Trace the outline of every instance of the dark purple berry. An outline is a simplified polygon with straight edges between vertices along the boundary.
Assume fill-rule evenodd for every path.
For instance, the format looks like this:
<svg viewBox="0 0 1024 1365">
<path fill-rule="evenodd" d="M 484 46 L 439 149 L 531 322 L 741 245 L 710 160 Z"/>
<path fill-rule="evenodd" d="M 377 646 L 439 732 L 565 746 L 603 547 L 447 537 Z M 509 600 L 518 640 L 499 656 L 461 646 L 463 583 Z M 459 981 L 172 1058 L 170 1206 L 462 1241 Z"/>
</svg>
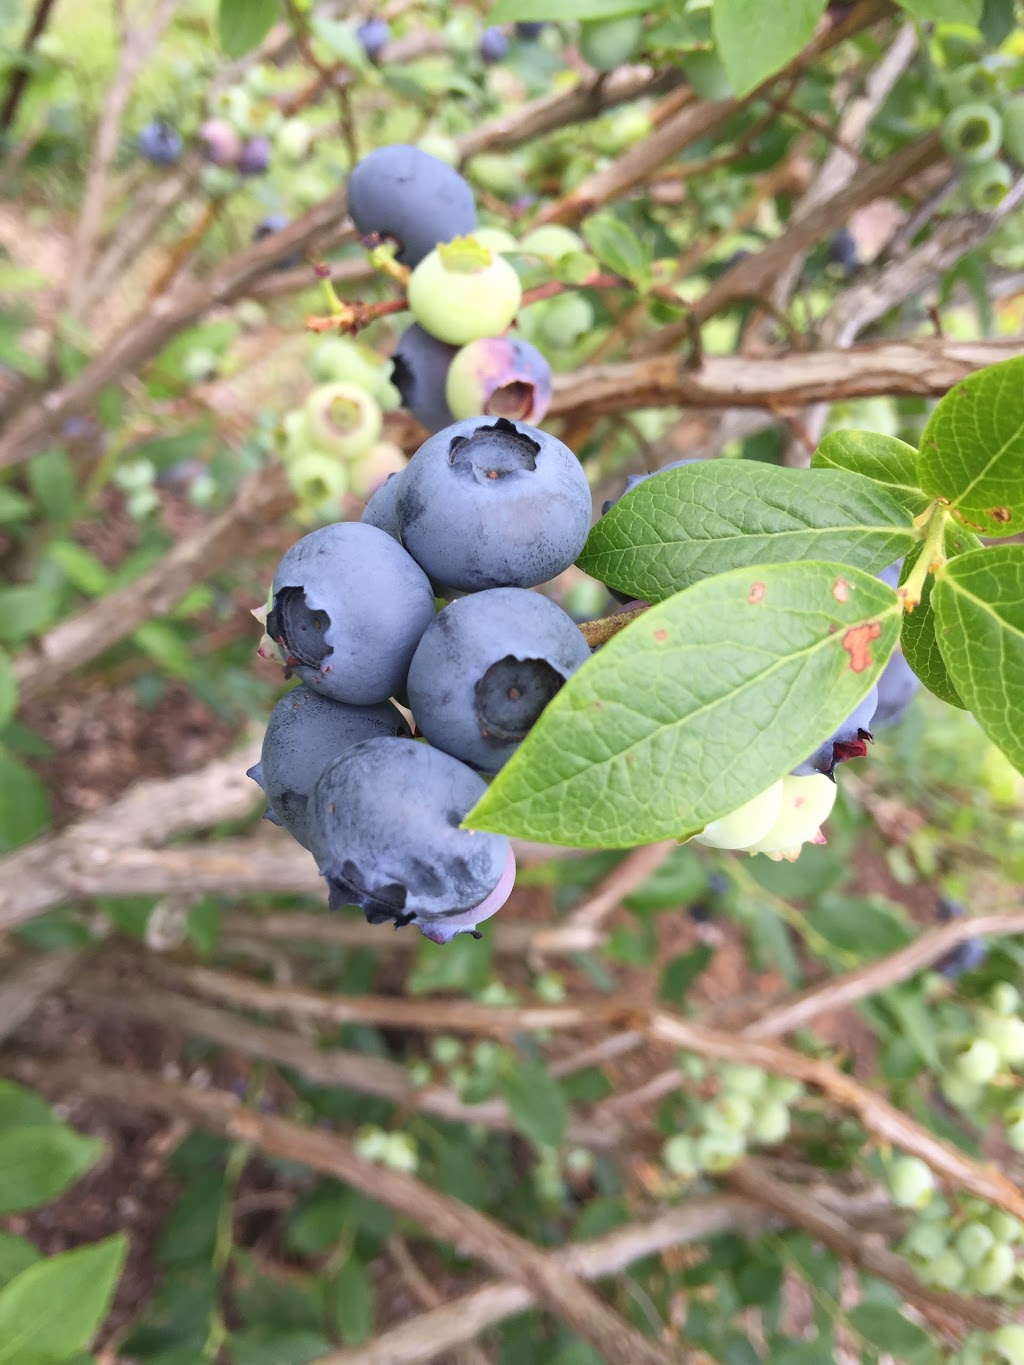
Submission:
<svg viewBox="0 0 1024 1365">
<path fill-rule="evenodd" d="M 840 762 L 866 756 L 867 746 L 873 739 L 870 727 L 878 702 L 878 688 L 874 687 L 831 737 L 818 747 L 810 757 L 792 770 L 794 775 L 803 776 L 819 773 L 834 780 L 834 769 Z"/>
<path fill-rule="evenodd" d="M 183 141 L 177 130 L 167 120 L 155 120 L 145 126 L 138 135 L 137 144 L 139 152 L 148 160 L 155 165 L 167 166 L 175 164 L 180 158 L 183 150 Z"/>
<path fill-rule="evenodd" d="M 269 167 L 271 156 L 271 142 L 265 135 L 257 135 L 247 141 L 244 145 L 237 164 L 237 169 L 242 175 L 253 176 L 265 174 Z"/>
<path fill-rule="evenodd" d="M 499 25 L 486 28 L 482 35 L 479 46 L 480 56 L 485 63 L 499 63 L 507 56 L 508 48 L 508 41 L 503 30 Z"/>
<path fill-rule="evenodd" d="M 843 227 L 836 231 L 830 242 L 829 251 L 831 259 L 849 273 L 856 271 L 861 265 L 857 244 L 852 234 L 848 228 Z"/>
<path fill-rule="evenodd" d="M 401 336 L 392 357 L 392 382 L 399 392 L 404 406 L 430 432 L 436 432 L 452 424 L 454 420 L 445 396 L 448 370 L 459 349 L 432 336 L 414 322 Z"/>
<path fill-rule="evenodd" d="M 348 184 L 348 207 L 353 220 L 364 239 L 392 240 L 398 243 L 397 260 L 415 267 L 439 244 L 472 233 L 477 221 L 473 192 L 460 174 L 446 163 L 411 145 L 396 144 L 377 148 L 361 160 L 352 171 Z"/>
<path fill-rule="evenodd" d="M 371 62 L 376 62 L 390 40 L 391 34 L 390 25 L 384 20 L 370 18 L 361 23 L 356 30 L 356 35 L 366 55 Z"/>
<path fill-rule="evenodd" d="M 515 28 L 517 37 L 526 42 L 531 42 L 536 40 L 543 30 L 545 26 L 545 22 L 517 22 Z"/>
</svg>

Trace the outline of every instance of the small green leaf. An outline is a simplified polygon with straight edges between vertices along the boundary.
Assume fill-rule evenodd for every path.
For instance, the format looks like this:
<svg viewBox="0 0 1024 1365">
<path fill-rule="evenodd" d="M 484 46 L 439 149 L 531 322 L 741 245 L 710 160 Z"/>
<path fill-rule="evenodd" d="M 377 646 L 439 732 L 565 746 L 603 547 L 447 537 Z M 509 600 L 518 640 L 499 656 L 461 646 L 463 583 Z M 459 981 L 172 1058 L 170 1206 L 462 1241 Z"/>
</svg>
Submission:
<svg viewBox="0 0 1024 1365">
<path fill-rule="evenodd" d="M 1016 19 L 1016 0 L 984 0 L 983 9 L 980 21 L 980 29 L 987 44 L 993 48 L 999 47 L 1014 30 Z"/>
<path fill-rule="evenodd" d="M 909 664 L 925 686 L 943 701 L 962 709 L 964 705 L 954 687 L 942 658 L 935 635 L 935 622 L 931 599 L 935 579 L 930 574 L 925 580 L 918 605 L 904 616 L 901 633 L 901 647 Z M 951 523 L 947 528 L 945 538 L 945 553 L 951 558 L 980 547 L 981 542 L 971 533 Z M 901 582 L 905 582 L 923 549 L 923 544 L 917 547 L 906 557 L 901 575 Z"/>
<path fill-rule="evenodd" d="M 53 586 L 38 583 L 34 584 L 18 584 L 0 589 L 0 639 L 8 643 L 21 643 L 40 633 L 55 620 L 60 608 L 60 595 Z"/>
<path fill-rule="evenodd" d="M 864 1302 L 850 1309 L 847 1316 L 852 1328 L 868 1343 L 901 1361 L 912 1362 L 929 1362 L 935 1360 L 938 1347 L 936 1341 L 918 1325 L 910 1321 L 902 1310 L 885 1304 Z"/>
<path fill-rule="evenodd" d="M 930 500 L 917 485 L 917 452 L 914 447 L 893 437 L 862 430 L 842 430 L 831 433 L 824 438 L 812 457 L 812 468 L 830 468 L 843 469 L 866 476 L 885 488 L 894 500 L 898 501 L 911 518 L 918 516 L 930 505 Z"/>
<path fill-rule="evenodd" d="M 49 797 L 45 786 L 33 772 L 10 756 L 0 755 L 0 851 L 7 851 L 27 842 L 44 831 L 49 823 L 50 816 Z"/>
<path fill-rule="evenodd" d="M 6 1285 L 24 1270 L 41 1259 L 41 1253 L 31 1242 L 24 1238 L 11 1233 L 0 1231 L 0 1288 Z"/>
<path fill-rule="evenodd" d="M 0 1132 L 0 1215 L 38 1207 L 57 1197 L 95 1163 L 102 1151 L 102 1143 L 97 1139 L 83 1137 L 66 1127 L 51 1123 L 44 1126 L 23 1126 Z"/>
<path fill-rule="evenodd" d="M 56 1365 L 86 1348 L 106 1315 L 127 1250 L 127 1239 L 120 1234 L 95 1244 L 40 1260 L 19 1274 L 0 1291 L 0 1365 Z"/>
<path fill-rule="evenodd" d="M 322 1334 L 306 1329 L 275 1331 L 262 1326 L 248 1329 L 231 1336 L 230 1347 L 233 1365 L 309 1365 L 330 1352 L 330 1343 Z M 194 1365 L 194 1354 L 189 1365 Z"/>
<path fill-rule="evenodd" d="M 550 0 L 498 0 L 488 13 L 487 24 L 494 25 L 516 21 L 559 21 L 611 18 L 630 13 L 643 12 L 650 8 L 649 0 L 558 0 L 557 6 L 553 6 Z"/>
<path fill-rule="evenodd" d="M 1006 545 L 975 550 L 947 563 L 936 576 L 932 597 L 938 646 L 953 684 L 967 709 L 973 712 L 984 731 L 1018 769 L 1024 773 L 1024 653 L 1024 545 Z"/>
<path fill-rule="evenodd" d="M 827 0 L 788 0 L 784 5 L 766 5 L 763 0 L 713 0 L 713 30 L 717 48 L 737 97 L 742 98 L 793 59 L 813 37 L 817 23 L 826 8 Z"/>
<path fill-rule="evenodd" d="M 601 262 L 607 269 L 639 286 L 647 276 L 650 264 L 649 254 L 640 239 L 631 228 L 610 213 L 599 213 L 587 219 L 583 226 L 583 232 L 588 244 Z"/>
<path fill-rule="evenodd" d="M 98 559 L 82 546 L 71 540 L 54 540 L 47 548 L 47 557 L 59 567 L 70 583 L 81 592 L 93 597 L 101 596 L 111 588 L 112 575 Z"/>
<path fill-rule="evenodd" d="M 1014 535 L 1024 530 L 1024 354 L 982 369 L 954 386 L 934 409 L 922 435 L 917 473 L 920 487 L 932 496 L 947 501 L 955 516 L 972 530 L 993 538 Z"/>
<path fill-rule="evenodd" d="M 146 622 L 133 633 L 132 640 L 142 651 L 167 672 L 177 677 L 187 677 L 191 671 L 192 662 L 188 647 L 178 630 L 166 621 L 152 620 Z"/>
<path fill-rule="evenodd" d="M 538 1147 L 558 1147 L 563 1140 L 568 1122 L 568 1109 L 563 1093 L 544 1065 L 533 1061 L 520 1061 L 509 1067 L 501 1077 L 501 1086 L 511 1117 L 520 1131 Z"/>
<path fill-rule="evenodd" d="M 894 590 L 864 572 L 835 564 L 809 562 L 760 566 L 710 577 L 647 611 L 600 648 L 565 684 L 464 822 L 467 826 L 579 847 L 615 848 L 692 835 L 712 820 L 734 810 L 798 764 L 848 716 L 879 676 L 898 638 L 900 609 Z"/>
<path fill-rule="evenodd" d="M 57 522 L 67 519 L 75 509 L 78 494 L 74 466 L 64 449 L 55 448 L 36 455 L 27 465 L 28 480 L 33 494 L 50 520 Z"/>
<path fill-rule="evenodd" d="M 982 9 L 982 0 L 897 0 L 897 3 L 913 17 L 919 20 L 940 23 L 955 23 L 976 26 L 980 20 Z"/>
<path fill-rule="evenodd" d="M 12 664 L 9 656 L 4 650 L 0 649 L 0 726 L 5 726 L 10 722 L 16 712 L 18 701 L 18 685 Z"/>
<path fill-rule="evenodd" d="M 861 960 L 879 957 L 905 946 L 911 935 L 900 908 L 892 903 L 879 899 L 852 898 L 827 894 L 819 898 L 808 914 L 808 921 L 814 930 L 841 952 Z"/>
<path fill-rule="evenodd" d="M 10 489 L 0 488 L 0 524 L 7 525 L 27 520 L 31 514 L 32 504 L 30 500 L 22 495 Z"/>
<path fill-rule="evenodd" d="M 281 13 L 280 0 L 219 0 L 218 13 L 218 28 L 222 50 L 230 57 L 240 57 L 252 51 L 259 45 Z"/>
<path fill-rule="evenodd" d="M 903 556 L 920 538 L 900 503 L 866 476 L 842 470 L 799 470 L 740 460 L 702 461 L 662 472 L 638 485 L 595 524 L 577 564 L 600 581 L 647 601 L 659 601 L 697 581 L 741 567 L 812 560 L 844 563 L 874 573 Z"/>
<path fill-rule="evenodd" d="M 341 1268 L 334 1282 L 332 1296 L 339 1332 L 345 1344 L 349 1346 L 357 1346 L 368 1340 L 373 1331 L 375 1307 L 374 1289 L 365 1265 L 354 1256 L 350 1256 Z"/>
</svg>

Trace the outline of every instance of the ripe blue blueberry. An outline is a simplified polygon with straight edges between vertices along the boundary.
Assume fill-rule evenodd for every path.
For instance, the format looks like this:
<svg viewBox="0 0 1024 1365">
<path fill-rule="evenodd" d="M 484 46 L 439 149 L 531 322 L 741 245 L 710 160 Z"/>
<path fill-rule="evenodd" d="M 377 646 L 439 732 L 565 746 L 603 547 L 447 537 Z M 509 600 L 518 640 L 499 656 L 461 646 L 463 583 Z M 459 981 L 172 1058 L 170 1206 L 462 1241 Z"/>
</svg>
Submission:
<svg viewBox="0 0 1024 1365">
<path fill-rule="evenodd" d="M 504 32 L 500 26 L 494 26 L 486 28 L 481 37 L 479 48 L 480 56 L 485 63 L 496 63 L 502 61 L 506 57 L 508 49 L 508 42 Z"/>
<path fill-rule="evenodd" d="M 413 657 L 408 676 L 408 699 L 419 729 L 432 744 L 482 772 L 494 773 L 511 757 L 541 713 L 571 674 L 590 658 L 590 649 L 578 627 L 560 607 L 540 594 L 518 588 L 498 588 L 457 599 L 444 608 L 426 630 Z"/>
<path fill-rule="evenodd" d="M 348 208 L 362 237 L 395 240 L 398 244 L 397 261 L 414 267 L 440 243 L 471 233 L 477 222 L 472 190 L 460 174 L 449 165 L 412 145 L 394 144 L 373 150 L 355 166 L 348 181 Z"/>
<path fill-rule="evenodd" d="M 154 120 L 145 126 L 138 135 L 137 144 L 139 152 L 153 164 L 165 166 L 173 165 L 179 160 L 183 150 L 183 141 L 177 130 L 167 120 Z"/>
<path fill-rule="evenodd" d="M 818 747 L 810 757 L 793 769 L 793 774 L 803 776 L 818 773 L 834 780 L 834 770 L 838 763 L 855 758 L 866 756 L 868 743 L 872 742 L 872 735 L 869 728 L 877 706 L 879 689 L 875 686 L 831 737 Z"/>
<path fill-rule="evenodd" d="M 269 168 L 271 156 L 271 142 L 265 135 L 258 135 L 245 142 L 237 163 L 237 168 L 240 174 L 248 176 L 253 176 L 265 174 Z"/>
<path fill-rule="evenodd" d="M 516 23 L 515 28 L 517 37 L 524 41 L 529 42 L 534 41 L 539 37 L 545 26 L 545 22 L 524 22 Z"/>
<path fill-rule="evenodd" d="M 465 419 L 480 413 L 525 421 L 535 425 L 543 419 L 550 404 L 552 389 L 550 364 L 540 351 L 528 342 L 508 336 L 483 338 L 467 343 L 454 357 L 448 371 L 445 388 L 448 406 L 455 419 Z"/>
<path fill-rule="evenodd" d="M 306 816 L 311 850 L 328 885 L 330 909 L 358 905 L 369 923 L 393 922 L 397 928 L 414 923 L 434 942 L 446 943 L 459 932 L 476 933 L 476 925 L 498 909 L 511 891 L 516 864 L 507 837 L 459 828 L 463 819 L 487 789 L 483 779 L 455 759 L 422 743 L 406 739 L 375 738 L 351 746 L 325 767 L 314 787 Z"/>
<path fill-rule="evenodd" d="M 390 40 L 391 34 L 390 26 L 385 20 L 370 18 L 361 23 L 356 30 L 356 35 L 366 55 L 371 62 L 376 62 Z"/>
<path fill-rule="evenodd" d="M 279 698 L 269 717 L 259 762 L 246 773 L 263 789 L 269 803 L 265 817 L 282 826 L 304 847 L 309 847 L 306 825 L 307 804 L 311 792 L 325 765 L 355 743 L 375 737 L 411 737 L 411 731 L 403 716 L 390 701 L 362 707 L 350 706 L 323 697 L 303 684 Z"/>
<path fill-rule="evenodd" d="M 367 502 L 360 519 L 362 523 L 378 528 L 401 544 L 401 535 L 398 522 L 398 509 L 397 505 L 401 473 L 392 473 L 382 485 L 376 489 Z"/>
<path fill-rule="evenodd" d="M 837 230 L 830 241 L 829 252 L 831 259 L 848 272 L 852 272 L 860 268 L 861 263 L 857 244 L 852 234 L 848 228 L 844 227 Z"/>
<path fill-rule="evenodd" d="M 877 683 L 878 702 L 871 726 L 876 728 L 899 723 L 920 687 L 920 680 L 911 668 L 902 652 L 898 649 L 890 658 Z"/>
<path fill-rule="evenodd" d="M 402 476 L 398 499 L 399 521 L 403 544 L 434 582 L 467 591 L 506 586 L 531 587 L 555 577 L 575 560 L 583 548 L 590 524 L 591 496 L 584 470 L 570 448 L 544 431 L 499 417 L 495 423 L 481 417 L 455 423 L 421 445 Z"/>
<path fill-rule="evenodd" d="M 284 554 L 273 579 L 271 608 L 267 616 L 266 633 L 281 646 L 287 667 L 323 695 L 355 706 L 382 702 L 404 686 L 411 657 L 420 638 L 435 614 L 434 595 L 425 574 L 395 540 L 374 526 L 349 521 L 322 527 L 303 537 Z"/>
<path fill-rule="evenodd" d="M 287 227 L 291 220 L 287 215 L 279 213 L 267 215 L 253 230 L 252 241 L 259 242 Z M 295 268 L 302 264 L 302 258 L 299 253 L 288 257 L 277 263 L 277 268 Z"/>
<path fill-rule="evenodd" d="M 451 424 L 454 419 L 444 394 L 449 368 L 458 348 L 432 336 L 417 323 L 413 323 L 401 336 L 392 357 L 392 381 L 401 396 L 402 403 L 429 432 L 437 432 Z"/>
<path fill-rule="evenodd" d="M 934 964 L 934 970 L 948 979 L 954 980 L 965 972 L 974 970 L 981 965 L 987 954 L 987 944 L 983 938 L 972 936 L 958 944 Z M 940 897 L 937 908 L 940 921 L 947 922 L 964 917 L 967 913 L 967 907 L 961 902 L 949 897 Z"/>
</svg>

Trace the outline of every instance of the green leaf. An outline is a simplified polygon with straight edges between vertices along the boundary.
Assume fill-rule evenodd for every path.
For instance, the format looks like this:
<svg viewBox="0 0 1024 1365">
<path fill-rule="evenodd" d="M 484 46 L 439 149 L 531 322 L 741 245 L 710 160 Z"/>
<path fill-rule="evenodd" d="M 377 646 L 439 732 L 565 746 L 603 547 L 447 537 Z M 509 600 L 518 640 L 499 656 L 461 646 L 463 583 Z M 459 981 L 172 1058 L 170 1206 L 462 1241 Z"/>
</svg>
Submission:
<svg viewBox="0 0 1024 1365">
<path fill-rule="evenodd" d="M 54 540 L 47 548 L 47 557 L 58 566 L 70 583 L 81 592 L 96 598 L 111 589 L 112 579 L 110 571 L 90 552 L 73 540 Z"/>
<path fill-rule="evenodd" d="M 235 1365 L 307 1365 L 330 1352 L 330 1342 L 320 1333 L 304 1329 L 282 1331 L 268 1331 L 264 1326 L 241 1331 L 230 1338 L 231 1357 Z"/>
<path fill-rule="evenodd" d="M 166 621 L 150 620 L 138 628 L 131 637 L 134 643 L 157 664 L 173 676 L 186 677 L 191 673 L 192 661 L 188 646 L 177 629 Z"/>
<path fill-rule="evenodd" d="M 24 1270 L 41 1259 L 41 1252 L 27 1239 L 8 1232 L 0 1231 L 0 1289 L 7 1284 Z"/>
<path fill-rule="evenodd" d="M 846 718 L 878 678 L 897 640 L 900 609 L 894 590 L 864 572 L 835 564 L 809 562 L 742 569 L 708 578 L 646 612 L 599 649 L 555 696 L 525 741 L 463 823 L 467 826 L 582 847 L 629 847 L 670 837 L 688 837 L 712 820 L 734 810 L 798 764 Z"/>
<path fill-rule="evenodd" d="M 808 922 L 819 934 L 840 951 L 862 961 L 879 957 L 905 946 L 911 935 L 900 908 L 892 903 L 878 899 L 851 898 L 824 894 L 808 914 Z"/>
<path fill-rule="evenodd" d="M 865 1341 L 901 1361 L 911 1363 L 916 1361 L 929 1362 L 934 1360 L 938 1349 L 936 1341 L 920 1327 L 908 1319 L 902 1310 L 888 1305 L 864 1302 L 849 1310 L 847 1315 L 850 1325 Z"/>
<path fill-rule="evenodd" d="M 35 774 L 18 761 L 8 756 L 0 755 L 0 851 L 6 851 L 27 842 L 44 831 L 49 823 L 50 816 L 49 799 L 46 787 Z"/>
<path fill-rule="evenodd" d="M 30 500 L 22 495 L 10 489 L 0 488 L 0 524 L 7 525 L 27 520 L 31 514 L 32 504 Z"/>
<path fill-rule="evenodd" d="M 962 709 L 964 706 L 950 678 L 939 649 L 935 634 L 935 620 L 932 608 L 931 595 L 935 580 L 930 574 L 924 581 L 920 601 L 913 611 L 905 614 L 901 631 L 901 647 L 909 664 L 925 686 L 943 701 Z M 948 526 L 946 534 L 946 553 L 950 558 L 981 546 L 976 536 L 960 527 Z M 922 543 L 906 557 L 901 574 L 901 584 L 908 577 L 924 547 Z"/>
<path fill-rule="evenodd" d="M 8 643 L 20 643 L 40 633 L 52 623 L 59 611 L 60 599 L 58 591 L 53 586 L 40 584 L 18 584 L 0 589 L 0 639 Z"/>
<path fill-rule="evenodd" d="M 713 0 L 713 31 L 717 48 L 737 97 L 742 98 L 793 59 L 812 38 L 818 21 L 826 8 L 827 0 L 788 0 L 782 5 L 765 4 L 763 0 Z"/>
<path fill-rule="evenodd" d="M 898 4 L 914 18 L 925 21 L 948 23 L 956 23 L 977 26 L 980 20 L 982 9 L 982 0 L 897 0 Z"/>
<path fill-rule="evenodd" d="M 0 1131 L 13 1127 L 56 1125 L 60 1123 L 49 1104 L 37 1093 L 10 1081 L 0 1080 Z"/>
<path fill-rule="evenodd" d="M 106 1314 L 127 1250 L 127 1239 L 120 1234 L 99 1243 L 38 1261 L 23 1271 L 0 1291 L 0 1365 L 57 1365 L 87 1347 Z"/>
<path fill-rule="evenodd" d="M 13 667 L 9 656 L 4 650 L 0 649 L 0 726 L 6 726 L 16 712 L 18 701 L 18 686 Z"/>
<path fill-rule="evenodd" d="M 824 438 L 812 457 L 811 468 L 830 468 L 843 469 L 863 475 L 884 487 L 912 519 L 927 509 L 931 501 L 917 485 L 917 452 L 914 447 L 893 437 L 863 430 L 842 430 L 831 433 Z"/>
<path fill-rule="evenodd" d="M 935 408 L 923 432 L 918 462 L 918 481 L 924 492 L 947 501 L 955 516 L 971 529 L 989 537 L 1012 536 L 1024 530 L 1024 355 L 982 369 L 954 386 Z"/>
<path fill-rule="evenodd" d="M 373 1330 L 375 1306 L 374 1288 L 365 1265 L 354 1256 L 350 1256 L 341 1268 L 334 1282 L 332 1297 L 339 1331 L 344 1343 L 349 1346 L 357 1346 L 368 1340 Z"/>
<path fill-rule="evenodd" d="M 16 1212 L 44 1205 L 59 1195 L 91 1167 L 100 1156 L 103 1145 L 98 1139 L 83 1137 L 69 1128 L 51 1123 L 45 1126 L 23 1126 L 0 1132 L 0 1214 Z"/>
<path fill-rule="evenodd" d="M 27 470 L 29 484 L 35 497 L 50 520 L 57 522 L 65 520 L 74 511 L 78 496 L 74 467 L 65 450 L 57 448 L 39 453 L 28 463 Z"/>
<path fill-rule="evenodd" d="M 218 13 L 218 28 L 221 48 L 229 57 L 240 57 L 255 49 L 261 42 L 281 13 L 280 0 L 219 0 Z"/>
<path fill-rule="evenodd" d="M 610 18 L 629 13 L 644 12 L 650 8 L 649 0 L 559 0 L 553 5 L 551 0 L 498 0 L 488 13 L 487 24 L 494 25 L 516 21 L 559 21 Z"/>
<path fill-rule="evenodd" d="M 522 1133 L 538 1147 L 558 1147 L 563 1140 L 568 1120 L 568 1109 L 563 1093 L 544 1065 L 533 1061 L 522 1061 L 516 1063 L 502 1074 L 501 1088 L 513 1120 Z"/>
<path fill-rule="evenodd" d="M 1016 0 L 984 0 L 983 9 L 980 21 L 980 29 L 988 45 L 993 48 L 999 47 L 1013 31 L 1016 23 Z"/>
<path fill-rule="evenodd" d="M 639 286 L 646 278 L 650 263 L 649 255 L 640 239 L 631 228 L 610 213 L 599 213 L 587 219 L 582 228 L 587 242 L 603 265 L 609 270 Z"/>
<path fill-rule="evenodd" d="M 660 473 L 638 485 L 595 524 L 577 564 L 609 586 L 655 602 L 710 576 L 747 566 L 795 562 L 811 559 L 845 563 L 875 573 L 905 554 L 919 538 L 903 508 L 889 493 L 864 476 L 843 470 L 798 470 L 739 460 L 702 461 Z"/>
<path fill-rule="evenodd" d="M 975 550 L 947 563 L 936 576 L 932 596 L 938 646 L 950 677 L 966 708 L 974 714 L 984 731 L 1020 771 L 1024 772 L 1024 729 L 1020 719 L 1024 712 L 1024 545 L 1006 545 Z"/>
</svg>

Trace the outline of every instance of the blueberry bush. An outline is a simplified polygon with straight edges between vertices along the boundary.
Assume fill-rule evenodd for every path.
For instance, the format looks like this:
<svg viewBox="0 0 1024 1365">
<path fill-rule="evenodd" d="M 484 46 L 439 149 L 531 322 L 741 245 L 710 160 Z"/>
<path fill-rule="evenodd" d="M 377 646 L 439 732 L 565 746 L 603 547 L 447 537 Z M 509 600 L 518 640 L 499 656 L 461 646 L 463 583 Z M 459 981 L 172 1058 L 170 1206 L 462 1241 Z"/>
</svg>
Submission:
<svg viewBox="0 0 1024 1365">
<path fill-rule="evenodd" d="M 0 0 L 0 1022 L 0 1365 L 390 1365 L 423 1360 L 591 1365 L 1024 1362 L 1024 17 L 1018 0 L 509 0 L 345 5 L 318 0 Z"/>
</svg>

